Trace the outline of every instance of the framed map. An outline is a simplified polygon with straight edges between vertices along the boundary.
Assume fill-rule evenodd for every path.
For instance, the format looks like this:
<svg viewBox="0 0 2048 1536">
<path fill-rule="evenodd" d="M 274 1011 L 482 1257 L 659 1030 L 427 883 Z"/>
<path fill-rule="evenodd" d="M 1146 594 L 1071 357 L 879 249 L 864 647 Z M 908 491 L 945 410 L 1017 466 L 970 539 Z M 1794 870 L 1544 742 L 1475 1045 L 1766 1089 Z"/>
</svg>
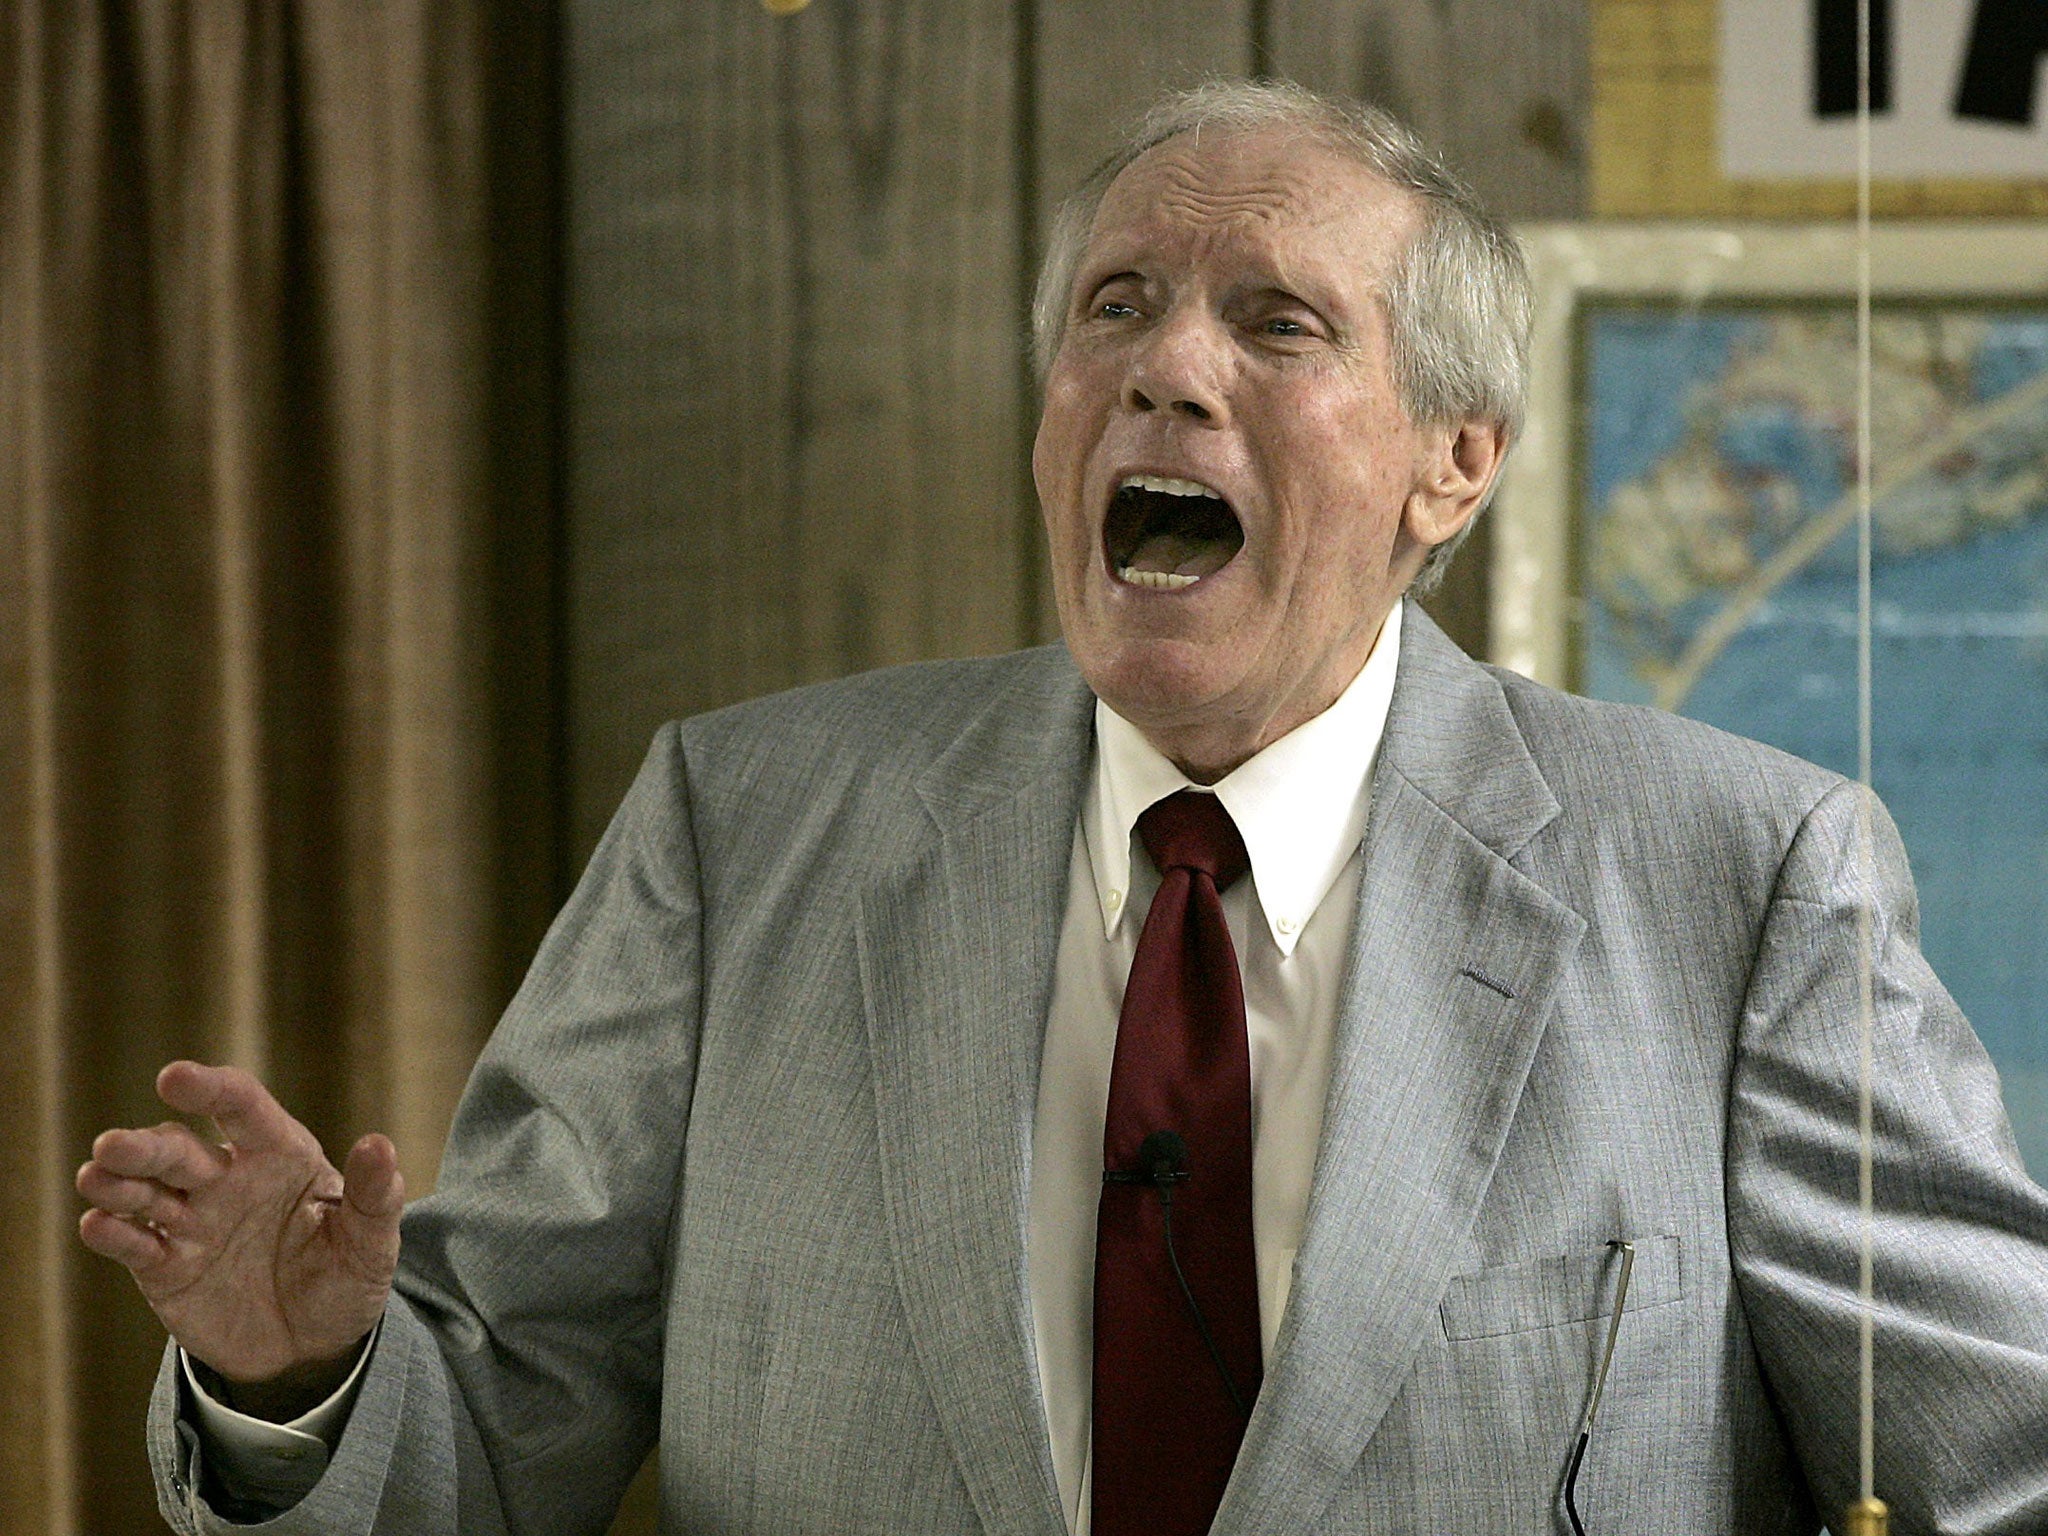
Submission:
<svg viewBox="0 0 2048 1536">
<path fill-rule="evenodd" d="M 1532 418 L 1496 509 L 1494 658 L 1558 686 L 1679 711 L 1853 775 L 1857 769 L 1856 356 L 1853 248 L 1846 230 L 1779 228 L 1556 228 L 1528 231 L 1539 291 Z M 1873 244 L 1873 782 L 1901 827 L 1921 896 L 1923 948 L 1996 1059 L 2023 1154 L 2037 1182 L 2048 1182 L 2048 231 L 2037 226 L 1923 225 L 1879 230 Z"/>
</svg>

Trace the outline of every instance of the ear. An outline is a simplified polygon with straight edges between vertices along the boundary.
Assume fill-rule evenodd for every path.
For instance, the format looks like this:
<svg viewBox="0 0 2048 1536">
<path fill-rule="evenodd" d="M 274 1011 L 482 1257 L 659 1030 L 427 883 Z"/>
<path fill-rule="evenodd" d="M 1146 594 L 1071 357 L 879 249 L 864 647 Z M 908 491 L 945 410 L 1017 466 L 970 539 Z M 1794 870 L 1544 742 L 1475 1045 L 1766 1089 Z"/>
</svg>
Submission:
<svg viewBox="0 0 2048 1536">
<path fill-rule="evenodd" d="M 1505 428 L 1497 423 L 1473 419 L 1432 428 L 1428 430 L 1420 471 L 1403 509 L 1403 530 L 1418 545 L 1429 549 L 1455 536 L 1482 507 L 1503 462 L 1509 444 Z"/>
</svg>

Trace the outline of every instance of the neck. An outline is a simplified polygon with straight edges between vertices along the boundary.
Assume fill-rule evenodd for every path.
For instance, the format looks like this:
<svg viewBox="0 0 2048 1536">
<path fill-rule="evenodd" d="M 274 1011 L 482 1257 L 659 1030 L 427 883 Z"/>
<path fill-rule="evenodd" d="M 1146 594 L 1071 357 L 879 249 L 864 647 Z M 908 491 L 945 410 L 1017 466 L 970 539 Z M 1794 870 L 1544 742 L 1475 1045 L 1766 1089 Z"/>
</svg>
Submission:
<svg viewBox="0 0 2048 1536">
<path fill-rule="evenodd" d="M 1191 719 L 1186 714 L 1168 717 L 1131 709 L 1118 709 L 1119 714 L 1136 727 L 1157 754 L 1181 770 L 1193 784 L 1213 784 L 1331 707 L 1369 667 L 1387 627 L 1383 617 L 1358 662 L 1334 668 L 1253 720 L 1225 711 Z"/>
<path fill-rule="evenodd" d="M 1208 786 L 1215 784 L 1285 733 L 1283 729 L 1247 748 L 1239 747 L 1193 745 L 1177 740 L 1159 740 L 1149 731 L 1145 732 L 1147 740 L 1194 784 Z"/>
<path fill-rule="evenodd" d="M 1232 716 L 1200 721 L 1147 719 L 1127 716 L 1149 743 L 1194 784 L 1211 786 L 1285 736 L 1325 712 L 1343 696 L 1370 663 L 1385 627 L 1383 621 L 1361 661 L 1283 704 L 1255 722 Z"/>
</svg>

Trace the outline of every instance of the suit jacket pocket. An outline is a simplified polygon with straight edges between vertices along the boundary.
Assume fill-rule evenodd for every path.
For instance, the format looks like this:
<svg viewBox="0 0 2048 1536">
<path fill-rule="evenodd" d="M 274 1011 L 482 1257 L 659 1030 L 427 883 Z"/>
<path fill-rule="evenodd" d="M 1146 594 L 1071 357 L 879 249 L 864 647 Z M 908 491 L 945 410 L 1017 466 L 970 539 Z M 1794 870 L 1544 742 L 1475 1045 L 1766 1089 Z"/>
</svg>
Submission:
<svg viewBox="0 0 2048 1536">
<path fill-rule="evenodd" d="M 1596 1250 L 1483 1269 L 1452 1278 L 1439 1307 L 1446 1336 L 1453 1341 L 1480 1339 L 1609 1317 L 1622 1262 L 1618 1251 L 1604 1245 Z M 1676 1234 L 1634 1239 L 1636 1255 L 1624 1311 L 1627 1315 L 1682 1299 L 1685 1291 L 1681 1244 Z"/>
</svg>

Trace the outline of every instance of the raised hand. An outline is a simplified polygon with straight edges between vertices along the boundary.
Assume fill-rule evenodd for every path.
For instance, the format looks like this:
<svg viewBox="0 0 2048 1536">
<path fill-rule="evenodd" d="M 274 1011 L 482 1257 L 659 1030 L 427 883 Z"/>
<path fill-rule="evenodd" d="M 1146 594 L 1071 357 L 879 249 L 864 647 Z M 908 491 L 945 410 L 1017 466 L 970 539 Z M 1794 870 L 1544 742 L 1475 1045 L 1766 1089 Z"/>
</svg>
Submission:
<svg viewBox="0 0 2048 1536">
<path fill-rule="evenodd" d="M 157 1078 L 157 1093 L 176 1113 L 212 1118 L 225 1144 L 210 1143 L 181 1122 L 101 1133 L 75 1183 L 92 1206 L 79 1222 L 85 1246 L 128 1267 L 150 1305 L 185 1349 L 233 1384 L 236 1405 L 271 1418 L 317 1401 L 346 1374 L 361 1341 L 381 1318 L 398 1256 L 403 1189 L 394 1147 L 383 1135 L 364 1136 L 351 1150 L 341 1173 L 329 1162 L 313 1135 L 246 1072 L 183 1061 L 166 1066 Z"/>
</svg>

